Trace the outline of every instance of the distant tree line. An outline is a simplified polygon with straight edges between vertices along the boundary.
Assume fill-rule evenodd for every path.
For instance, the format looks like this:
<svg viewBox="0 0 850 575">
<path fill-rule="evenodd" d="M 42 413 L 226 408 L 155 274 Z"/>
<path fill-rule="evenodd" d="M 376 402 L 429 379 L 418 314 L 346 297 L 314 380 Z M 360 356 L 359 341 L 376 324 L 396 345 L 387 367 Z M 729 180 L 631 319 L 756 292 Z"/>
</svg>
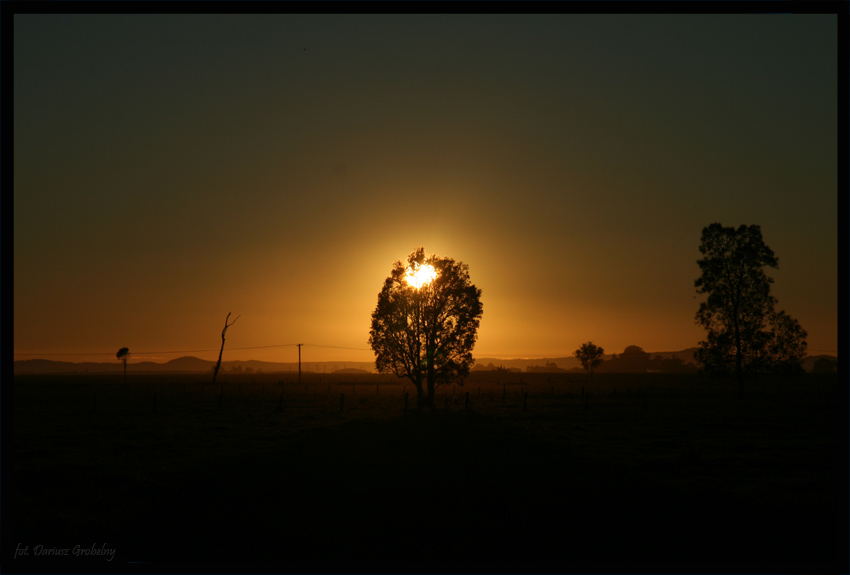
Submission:
<svg viewBox="0 0 850 575">
<path fill-rule="evenodd" d="M 230 368 L 220 367 L 220 373 L 237 374 L 254 374 L 254 369 L 248 366 L 237 365 L 239 364 L 231 366 Z M 256 371 L 257 374 L 262 374 L 263 370 L 259 367 Z M 215 370 L 215 365 L 210 369 Z"/>
<path fill-rule="evenodd" d="M 568 371 L 557 366 L 557 364 L 553 362 L 546 362 L 544 366 L 535 365 L 529 366 L 526 369 L 527 372 L 533 373 L 537 372 L 544 373 L 552 373 L 563 372 Z"/>
<path fill-rule="evenodd" d="M 649 372 L 672 373 L 698 373 L 698 367 L 693 363 L 687 363 L 681 358 L 674 356 L 666 358 L 658 354 L 652 356 L 637 345 L 631 345 L 626 347 L 621 354 L 613 354 L 611 358 L 603 362 L 597 370 L 601 373 L 640 373 Z"/>
</svg>

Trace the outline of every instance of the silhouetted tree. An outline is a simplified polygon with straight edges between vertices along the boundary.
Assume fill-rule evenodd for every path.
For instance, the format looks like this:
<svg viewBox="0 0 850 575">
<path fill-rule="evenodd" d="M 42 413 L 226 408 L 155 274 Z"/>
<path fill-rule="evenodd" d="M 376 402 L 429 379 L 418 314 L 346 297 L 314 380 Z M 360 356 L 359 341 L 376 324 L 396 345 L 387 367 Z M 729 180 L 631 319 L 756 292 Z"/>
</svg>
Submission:
<svg viewBox="0 0 850 575">
<path fill-rule="evenodd" d="M 431 255 L 426 258 L 424 249 L 420 247 L 407 256 L 405 261 L 396 261 L 378 297 L 378 303 L 372 315 L 369 343 L 376 355 L 377 371 L 409 378 L 417 389 L 419 411 L 424 407 L 434 409 L 434 393 L 438 386 L 463 381 L 473 364 L 472 352 L 483 310 L 480 300 L 481 290 L 470 282 L 467 265 L 449 258 Z"/>
<path fill-rule="evenodd" d="M 812 373 L 825 373 L 830 374 L 835 372 L 837 368 L 837 361 L 827 358 L 822 357 L 816 360 L 813 365 Z"/>
<path fill-rule="evenodd" d="M 593 370 L 603 362 L 604 349 L 597 346 L 590 341 L 583 344 L 572 354 L 578 358 L 585 370 L 590 372 L 591 379 L 591 384 L 593 377 Z"/>
<path fill-rule="evenodd" d="M 124 366 L 124 384 L 126 384 L 126 370 L 127 362 L 129 358 L 130 354 L 129 348 L 123 346 L 116 354 L 117 359 L 123 362 Z"/>
<path fill-rule="evenodd" d="M 771 313 L 769 320 L 770 330 L 767 334 L 764 358 L 764 370 L 776 373 L 798 375 L 804 372 L 802 362 L 806 356 L 807 344 L 806 340 L 807 332 L 799 324 L 797 320 L 787 315 L 784 311 Z"/>
<path fill-rule="evenodd" d="M 649 353 L 645 352 L 640 346 L 630 345 L 625 348 L 622 354 L 604 364 L 612 371 L 634 373 L 643 373 L 650 369 L 652 365 Z"/>
<path fill-rule="evenodd" d="M 718 375 L 736 375 L 739 395 L 743 395 L 744 375 L 770 371 L 797 372 L 805 352 L 805 332 L 796 321 L 782 312 L 774 312 L 775 299 L 770 293 L 770 285 L 774 281 L 764 273 L 763 267 L 778 268 L 778 260 L 771 249 L 764 244 L 759 226 L 724 227 L 716 222 L 703 229 L 699 250 L 705 256 L 697 261 L 702 273 L 695 283 L 698 294 L 707 294 L 707 300 L 701 303 L 695 320 L 708 331 L 706 340 L 700 342 L 695 358 L 704 371 Z"/>
<path fill-rule="evenodd" d="M 692 363 L 685 364 L 684 360 L 676 356 L 665 358 L 657 353 L 656 355 L 651 361 L 651 368 L 663 373 L 692 373 L 698 371 L 697 367 Z"/>
<path fill-rule="evenodd" d="M 224 344 L 225 344 L 225 335 L 227 328 L 234 324 L 235 322 L 241 315 L 234 319 L 234 321 L 228 324 L 227 320 L 228 320 L 232 312 L 229 312 L 226 318 L 224 327 L 221 334 L 222 342 L 219 355 L 218 360 L 213 370 L 212 384 L 215 384 L 216 380 L 221 364 Z"/>
</svg>

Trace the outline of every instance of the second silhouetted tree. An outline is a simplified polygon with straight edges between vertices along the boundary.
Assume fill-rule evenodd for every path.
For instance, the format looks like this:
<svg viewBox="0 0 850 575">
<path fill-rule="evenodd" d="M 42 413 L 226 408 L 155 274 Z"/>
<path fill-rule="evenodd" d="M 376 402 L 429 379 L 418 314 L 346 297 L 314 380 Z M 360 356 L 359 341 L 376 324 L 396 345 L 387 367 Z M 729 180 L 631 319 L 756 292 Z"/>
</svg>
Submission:
<svg viewBox="0 0 850 575">
<path fill-rule="evenodd" d="M 703 229 L 699 250 L 704 256 L 697 261 L 702 273 L 695 283 L 697 294 L 707 294 L 707 301 L 701 302 L 695 321 L 707 330 L 707 339 L 700 342 L 695 357 L 702 369 L 711 374 L 736 376 L 739 395 L 743 395 L 744 375 L 768 372 L 797 373 L 802 371 L 801 363 L 806 353 L 806 331 L 802 329 L 797 321 L 781 311 L 774 311 L 776 300 L 770 293 L 770 284 L 774 282 L 764 271 L 765 267 L 778 268 L 778 258 L 764 242 L 759 225 L 742 225 L 736 229 L 715 223 Z"/>
<path fill-rule="evenodd" d="M 589 342 L 582 344 L 573 354 L 581 363 L 584 369 L 590 373 L 592 384 L 593 376 L 593 370 L 603 362 L 604 349 L 596 345 L 589 341 Z"/>
</svg>

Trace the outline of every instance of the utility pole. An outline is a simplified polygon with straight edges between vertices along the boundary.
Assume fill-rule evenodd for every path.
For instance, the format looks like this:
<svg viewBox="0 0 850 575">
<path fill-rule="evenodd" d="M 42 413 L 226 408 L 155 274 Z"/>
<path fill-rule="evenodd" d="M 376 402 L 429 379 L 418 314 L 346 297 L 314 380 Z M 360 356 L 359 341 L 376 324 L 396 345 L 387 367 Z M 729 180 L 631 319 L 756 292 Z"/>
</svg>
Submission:
<svg viewBox="0 0 850 575">
<path fill-rule="evenodd" d="M 296 344 L 298 348 L 298 373 L 299 377 L 298 380 L 299 386 L 301 383 L 301 346 L 304 344 L 298 343 L 300 344 Z"/>
</svg>

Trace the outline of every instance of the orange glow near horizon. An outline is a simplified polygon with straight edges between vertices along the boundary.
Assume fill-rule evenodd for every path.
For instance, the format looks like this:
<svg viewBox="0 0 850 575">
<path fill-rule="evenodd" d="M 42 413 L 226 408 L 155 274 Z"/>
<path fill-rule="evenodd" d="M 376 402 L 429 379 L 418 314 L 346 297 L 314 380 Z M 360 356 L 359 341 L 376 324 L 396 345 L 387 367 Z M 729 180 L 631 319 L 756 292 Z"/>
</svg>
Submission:
<svg viewBox="0 0 850 575">
<path fill-rule="evenodd" d="M 694 319 L 704 299 L 696 291 L 701 230 L 712 223 L 758 225 L 781 266 L 770 289 L 778 304 L 807 331 L 808 354 L 838 354 L 840 298 L 836 114 L 836 27 L 830 14 L 767 21 L 744 15 L 643 17 L 557 14 L 301 15 L 135 15 L 21 14 L 15 21 L 15 123 L 11 275 L 14 361 L 42 358 L 76 362 L 114 362 L 121 346 L 130 347 L 129 364 L 191 356 L 206 360 L 284 362 L 319 362 L 375 362 L 369 339 L 375 304 L 388 279 L 398 291 L 423 299 L 446 282 L 431 253 L 462 264 L 484 307 L 472 351 L 476 358 L 566 358 L 588 340 L 617 355 L 632 344 L 650 353 L 691 349 L 708 334 Z M 57 62 L 76 62 L 73 73 L 57 73 Z M 227 313 L 240 317 L 221 340 Z M 112 74 L 131 58 L 132 73 Z M 599 76 L 614 65 L 628 73 Z"/>
</svg>

